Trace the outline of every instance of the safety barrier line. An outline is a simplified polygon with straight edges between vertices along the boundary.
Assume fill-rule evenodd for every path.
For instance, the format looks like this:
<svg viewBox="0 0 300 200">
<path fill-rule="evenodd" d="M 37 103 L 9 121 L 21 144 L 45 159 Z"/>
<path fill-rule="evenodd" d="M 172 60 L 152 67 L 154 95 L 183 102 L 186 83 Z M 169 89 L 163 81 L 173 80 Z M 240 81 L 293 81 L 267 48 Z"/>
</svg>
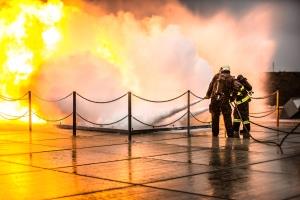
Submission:
<svg viewBox="0 0 300 200">
<path fill-rule="evenodd" d="M 263 118 L 268 116 L 274 113 L 275 112 L 277 111 L 275 110 L 272 111 L 266 114 L 261 116 L 257 116 L 249 115 L 250 117 L 255 118 Z"/>
<path fill-rule="evenodd" d="M 74 112 L 71 113 L 68 115 L 59 119 L 47 119 L 43 117 L 42 117 L 36 113 L 33 113 L 35 116 L 45 121 L 50 122 L 56 122 L 64 120 L 71 116 L 73 113 Z"/>
<path fill-rule="evenodd" d="M 184 92 L 184 93 L 174 98 L 166 100 L 151 100 L 144 98 L 141 97 L 132 93 L 133 96 L 139 99 L 150 102 L 155 103 L 163 103 L 172 101 L 177 99 L 187 94 L 189 92 Z"/>
<path fill-rule="evenodd" d="M 15 116 L 2 113 L 0 113 L 0 117 L 4 118 L 2 119 L 11 120 L 17 120 L 22 118 L 28 116 L 28 111 L 26 111 L 23 115 L 19 116 Z M 9 118 L 4 115 L 6 115 L 12 117 L 14 118 Z"/>
<path fill-rule="evenodd" d="M 28 95 L 28 92 L 26 93 L 22 96 L 18 98 L 14 98 L 8 97 L 1 95 L 0 94 L 0 98 L 6 101 L 16 101 L 23 100 L 27 100 L 27 98 L 23 98 Z"/>
<path fill-rule="evenodd" d="M 9 101 L 28 100 L 28 114 L 26 113 L 29 117 L 29 131 L 33 130 L 32 129 L 32 114 L 33 114 L 42 119 L 46 121 L 55 122 L 64 120 L 72 115 L 73 123 L 73 136 L 76 136 L 76 127 L 77 121 L 76 117 L 78 116 L 83 120 L 96 125 L 109 125 L 117 123 L 128 117 L 128 140 L 131 141 L 132 126 L 131 121 L 133 119 L 144 125 L 155 128 L 163 127 L 168 126 L 175 123 L 180 120 L 187 115 L 187 122 L 186 127 L 187 125 L 188 134 L 189 136 L 190 124 L 190 116 L 191 116 L 198 121 L 202 123 L 210 123 L 208 122 L 204 122 L 198 119 L 194 114 L 190 112 L 190 107 L 205 99 L 201 97 L 188 90 L 182 94 L 174 98 L 166 100 L 150 100 L 131 93 L 131 91 L 119 97 L 109 101 L 95 101 L 82 96 L 82 95 L 78 94 L 74 91 L 70 94 L 62 98 L 54 100 L 48 100 L 37 95 L 33 94 L 37 99 L 44 101 L 52 102 L 56 102 L 64 100 L 72 95 L 73 97 L 72 101 L 73 107 L 73 112 L 65 117 L 58 119 L 47 119 L 41 116 L 36 113 L 32 113 L 32 94 L 31 91 L 27 92 L 26 94 L 21 97 L 17 99 L 6 97 L 0 95 L 0 99 L 3 99 Z M 132 106 L 131 97 L 132 95 L 137 98 L 148 102 L 157 103 L 163 103 L 172 101 L 182 97 L 187 94 L 187 105 L 179 109 L 182 110 L 188 109 L 186 113 L 171 123 L 160 125 L 149 124 L 142 121 L 131 115 L 132 110 Z M 118 100 L 128 95 L 128 115 L 119 120 L 115 122 L 102 124 L 93 122 L 86 119 L 76 112 L 77 107 L 76 98 L 78 96 L 83 99 L 90 102 L 95 103 L 110 103 Z M 267 98 L 277 93 L 276 99 L 277 121 L 277 126 L 279 126 L 279 91 L 277 91 L 265 97 L 251 97 L 254 99 L 258 99 Z M 199 98 L 201 100 L 191 103 L 190 100 L 190 93 L 195 97 Z M 24 116 L 19 116 L 15 119 L 23 117 Z M 28 98 L 24 98 L 24 97 L 28 95 Z M 258 117 L 265 117 L 263 116 L 255 116 Z M 267 113 L 268 116 L 271 113 Z"/>
<path fill-rule="evenodd" d="M 201 97 L 197 95 L 191 91 L 190 94 L 192 94 L 194 97 L 204 100 L 204 97 Z"/>
<path fill-rule="evenodd" d="M 276 91 L 268 95 L 261 97 L 251 97 L 251 99 L 265 99 L 270 97 L 278 93 L 278 91 Z"/>
<path fill-rule="evenodd" d="M 107 103 L 111 103 L 120 99 L 121 99 L 127 95 L 127 93 L 126 93 L 123 95 L 119 97 L 112 100 L 106 101 L 96 101 L 86 98 L 81 95 L 77 93 L 77 97 L 78 96 L 87 101 L 94 103 L 102 103 L 103 104 Z"/>
<path fill-rule="evenodd" d="M 155 128 L 164 127 L 168 126 L 175 123 L 180 120 L 186 115 L 187 115 L 187 111 L 186 113 L 182 115 L 182 116 L 175 120 L 170 123 L 161 125 L 155 125 L 146 123 L 140 120 L 133 116 L 132 117 L 133 119 L 142 124 L 147 126 Z"/>
<path fill-rule="evenodd" d="M 258 140 L 254 138 L 250 135 L 254 140 L 259 142 L 264 143 L 274 144 L 281 148 L 281 147 L 283 143 L 287 138 L 289 135 L 294 133 L 296 129 L 300 126 L 300 123 L 299 123 L 290 131 L 286 131 L 282 130 L 269 127 L 256 123 L 252 121 L 249 122 L 253 124 L 254 124 L 260 127 L 271 130 L 287 134 L 281 139 L 282 140 L 278 143 L 277 143 L 273 141 L 264 141 Z"/>
<path fill-rule="evenodd" d="M 71 96 L 72 96 L 72 93 L 69 94 L 64 97 L 57 99 L 48 99 L 41 97 L 40 96 L 33 93 L 32 94 L 33 96 L 42 101 L 49 102 L 58 102 L 66 99 Z"/>
<path fill-rule="evenodd" d="M 15 117 L 15 118 L 24 116 L 25 115 L 29 112 L 27 110 L 24 114 L 20 115 L 13 115 L 1 112 L 0 113 L 1 115 L 5 115 L 11 117 Z"/>
<path fill-rule="evenodd" d="M 94 125 L 102 126 L 106 126 L 111 125 L 118 123 L 122 121 L 128 117 L 128 115 L 127 115 L 120 119 L 116 121 L 109 123 L 98 123 L 92 122 L 81 116 L 80 114 L 76 113 L 78 117 L 79 117 L 83 120 Z"/>
<path fill-rule="evenodd" d="M 268 113 L 274 111 L 276 111 L 276 107 L 273 108 L 275 109 L 264 111 L 258 112 L 254 112 L 248 114 L 261 114 Z"/>
<path fill-rule="evenodd" d="M 197 118 L 192 112 L 190 112 L 191 116 L 197 121 L 201 123 L 206 123 L 211 124 L 211 121 L 209 122 L 202 121 Z"/>
</svg>

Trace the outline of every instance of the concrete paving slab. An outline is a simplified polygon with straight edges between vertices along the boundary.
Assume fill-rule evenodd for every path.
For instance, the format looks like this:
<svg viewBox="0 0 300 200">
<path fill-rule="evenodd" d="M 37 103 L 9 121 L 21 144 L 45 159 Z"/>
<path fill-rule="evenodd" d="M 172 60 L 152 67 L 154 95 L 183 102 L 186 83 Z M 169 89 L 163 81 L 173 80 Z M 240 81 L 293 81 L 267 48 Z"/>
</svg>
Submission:
<svg viewBox="0 0 300 200">
<path fill-rule="evenodd" d="M 3 143 L 5 144 L 0 144 L 0 156 L 6 155 L 23 154 L 35 152 L 51 151 L 55 150 L 59 150 L 60 148 L 55 147 L 51 147 L 40 145 L 36 145 L 28 143 Z"/>
<path fill-rule="evenodd" d="M 100 178 L 102 178 L 119 181 L 138 184 L 157 181 L 162 180 L 184 176 L 190 175 L 198 173 L 210 171 L 209 167 L 201 165 L 171 162 L 169 161 L 158 160 L 142 158 L 143 159 L 133 159 L 121 161 L 112 162 L 79 166 L 77 168 L 77 174 L 83 175 L 94 176 Z M 69 167 L 70 168 L 63 168 L 57 169 L 60 171 L 73 172 L 73 168 Z"/>
<path fill-rule="evenodd" d="M 45 140 L 33 141 L 34 144 L 38 144 L 63 148 L 69 149 L 73 148 L 74 145 L 76 145 L 76 148 L 80 148 L 98 146 L 121 144 L 127 143 L 127 136 L 125 135 L 108 135 L 110 136 L 104 135 L 100 135 L 98 136 L 77 136 L 75 139 L 71 138 L 66 138 L 51 140 Z"/>
<path fill-rule="evenodd" d="M 0 131 L 0 198 L 11 199 L 51 199 L 55 198 L 76 199 L 217 199 L 300 199 L 299 169 L 300 151 L 299 135 L 290 135 L 281 149 L 277 147 L 255 142 L 254 140 L 232 139 L 225 138 L 223 128 L 218 138 L 211 138 L 211 131 L 192 131 L 192 137 L 187 137 L 187 133 L 180 131 L 142 134 L 133 136 L 133 143 L 128 144 L 126 134 L 102 133 L 83 131 L 79 131 L 75 140 L 71 131 L 54 128 L 47 130 L 34 130 L 31 135 L 26 131 Z M 264 140 L 272 140 L 277 143 L 284 135 L 275 132 L 252 126 L 253 135 Z M 284 124 L 282 128 L 286 130 L 291 130 L 292 126 Z"/>
<path fill-rule="evenodd" d="M 2 175 L 9 174 L 25 172 L 37 171 L 41 169 L 38 168 L 36 168 L 26 165 L 22 165 L 14 163 L 4 162 L 5 161 L 0 161 L 0 176 Z"/>
<path fill-rule="evenodd" d="M 105 153 L 97 151 L 94 151 L 90 148 L 88 149 L 66 150 L 45 152 L 29 154 L 16 155 L 6 156 L 0 156 L 0 160 L 13 162 L 21 164 L 30 165 L 38 167 L 47 168 L 52 168 L 65 167 L 77 165 L 81 165 L 95 163 L 113 161 L 118 160 L 127 159 L 127 156 L 114 154 Z"/>
<path fill-rule="evenodd" d="M 216 198 L 198 195 L 166 190 L 147 187 L 138 186 L 134 186 L 132 187 L 127 187 L 127 188 L 111 190 L 102 192 L 98 192 L 90 194 L 83 195 L 73 196 L 62 198 L 57 198 L 60 200 L 81 200 L 102 199 L 116 199 L 120 200 L 137 199 L 143 200 L 166 199 L 187 200 L 185 199 L 194 200 L 201 200 L 203 199 L 216 200 L 220 198 Z"/>
<path fill-rule="evenodd" d="M 276 160 L 268 162 L 265 162 L 248 166 L 250 168 L 248 169 L 265 172 L 281 173 L 285 173 L 297 176 L 298 176 L 300 180 L 300 161 L 298 158 L 298 156 L 294 157 L 293 156 L 284 159 Z"/>
<path fill-rule="evenodd" d="M 110 181 L 87 177 L 71 174 L 54 171 L 42 170 L 42 171 L 4 175 L 0 175 L 0 187 L 2 188 L 0 191 L 0 197 L 7 199 L 50 199 L 59 197 L 93 192 L 115 188 L 118 188 L 128 186 L 127 184 L 114 182 Z"/>
<path fill-rule="evenodd" d="M 294 196 L 299 195 L 300 181 L 299 177 L 294 177 L 296 176 L 253 171 L 245 169 L 227 169 L 214 172 L 192 176 L 167 181 L 148 184 L 147 185 L 161 188 L 206 195 L 230 199 L 282 199 Z"/>
<path fill-rule="evenodd" d="M 97 147 L 94 147 L 90 150 L 95 151 L 99 151 L 101 152 L 114 154 L 121 155 L 125 155 L 129 156 L 133 158 L 160 155 L 166 154 L 175 153 L 185 152 L 191 150 L 191 148 L 186 146 L 180 146 L 169 144 L 148 143 L 133 143 L 130 145 L 126 144 Z"/>
<path fill-rule="evenodd" d="M 211 149 L 209 150 L 200 150 L 174 154 L 168 155 L 156 156 L 150 157 L 156 159 L 173 161 L 191 163 L 200 164 L 217 167 L 218 168 L 234 167 L 235 166 L 247 165 L 260 162 L 267 161 L 280 158 L 284 155 L 280 154 L 275 154 L 255 152 L 251 152 L 239 150 L 231 149 L 232 150 L 224 149 Z"/>
</svg>

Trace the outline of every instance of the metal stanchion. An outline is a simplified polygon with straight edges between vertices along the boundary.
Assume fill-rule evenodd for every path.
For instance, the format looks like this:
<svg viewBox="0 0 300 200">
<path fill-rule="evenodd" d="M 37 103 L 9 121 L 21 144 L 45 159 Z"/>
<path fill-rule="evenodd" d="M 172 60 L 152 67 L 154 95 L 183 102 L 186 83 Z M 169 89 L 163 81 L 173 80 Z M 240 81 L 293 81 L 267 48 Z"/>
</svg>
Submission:
<svg viewBox="0 0 300 200">
<path fill-rule="evenodd" d="M 277 119 L 277 127 L 279 127 L 279 116 L 280 112 L 279 103 L 279 90 L 277 90 L 276 95 L 276 102 L 277 116 L 276 115 Z"/>
<path fill-rule="evenodd" d="M 28 112 L 29 116 L 28 115 L 29 118 L 29 130 L 31 133 L 32 129 L 32 100 L 31 91 L 29 91 L 28 94 L 28 103 L 29 109 L 28 107 L 29 114 Z"/>
<path fill-rule="evenodd" d="M 188 137 L 190 137 L 190 90 L 188 90 L 187 97 L 187 129 Z"/>
<path fill-rule="evenodd" d="M 77 122 L 76 118 L 77 114 L 76 107 L 76 98 L 77 94 L 76 96 L 76 91 L 73 91 L 73 136 L 76 136 L 76 130 L 77 128 L 76 125 L 77 127 L 76 120 Z"/>
<path fill-rule="evenodd" d="M 132 115 L 131 110 L 132 112 L 131 108 L 132 110 L 131 105 L 132 107 L 131 102 L 131 92 L 128 92 L 128 142 L 131 142 L 132 138 L 132 120 L 131 122 Z"/>
</svg>

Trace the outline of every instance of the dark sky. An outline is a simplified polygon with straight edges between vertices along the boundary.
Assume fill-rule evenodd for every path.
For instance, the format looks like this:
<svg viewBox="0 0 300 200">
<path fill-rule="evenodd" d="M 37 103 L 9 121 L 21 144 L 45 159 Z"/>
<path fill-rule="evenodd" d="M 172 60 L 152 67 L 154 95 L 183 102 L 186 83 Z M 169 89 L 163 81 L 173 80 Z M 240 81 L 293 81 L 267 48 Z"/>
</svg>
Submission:
<svg viewBox="0 0 300 200">
<path fill-rule="evenodd" d="M 276 40 L 277 44 L 277 48 L 273 59 L 275 63 L 275 71 L 300 71 L 300 0 L 179 0 L 191 10 L 196 13 L 200 15 L 209 16 L 213 15 L 221 9 L 226 9 L 238 18 L 245 13 L 250 9 L 262 4 L 267 4 L 272 6 L 276 10 L 274 18 L 273 23 L 272 37 Z M 272 71 L 272 68 L 269 69 Z"/>
</svg>

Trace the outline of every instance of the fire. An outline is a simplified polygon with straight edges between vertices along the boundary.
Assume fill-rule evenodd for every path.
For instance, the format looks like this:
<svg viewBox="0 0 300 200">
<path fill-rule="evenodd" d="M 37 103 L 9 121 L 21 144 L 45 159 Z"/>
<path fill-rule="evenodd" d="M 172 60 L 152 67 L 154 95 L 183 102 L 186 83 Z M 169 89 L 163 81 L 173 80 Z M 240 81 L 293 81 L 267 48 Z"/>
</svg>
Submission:
<svg viewBox="0 0 300 200">
<path fill-rule="evenodd" d="M 5 3 L 0 13 L 0 41 L 1 45 L 0 58 L 0 70 L 1 74 L 0 81 L 0 94 L 4 97 L 8 97 L 14 99 L 23 96 L 25 92 L 27 92 L 30 82 L 30 78 L 39 68 L 43 61 L 55 51 L 55 48 L 61 40 L 61 34 L 59 29 L 57 26 L 63 17 L 63 3 L 60 1 L 48 1 L 47 3 L 43 3 L 40 1 L 29 0 L 23 1 L 12 0 Z M 13 118 L 24 115 L 19 121 L 28 121 L 28 101 L 25 99 L 18 101 L 6 101 L 3 99 L 0 104 L 1 115 L 7 118 Z M 33 121 L 37 123 L 41 123 L 44 121 L 34 117 Z"/>
<path fill-rule="evenodd" d="M 124 1 L 124 8 L 118 8 L 118 4 L 111 1 L 89 1 L 79 0 L 75 1 L 51 0 L 46 1 L 36 0 L 17 0 L 1 1 L 0 16 L 0 95 L 13 98 L 22 97 L 30 88 L 48 99 L 58 99 L 73 91 L 77 91 L 81 94 L 92 99 L 110 99 L 130 91 L 144 97 L 163 99 L 171 98 L 189 89 L 200 95 L 204 95 L 213 74 L 213 69 L 217 70 L 220 65 L 227 64 L 231 65 L 234 74 L 245 73 L 256 89 L 263 83 L 257 74 L 267 68 L 272 58 L 275 47 L 275 42 L 271 36 L 272 10 L 259 7 L 250 10 L 238 19 L 226 11 L 219 11 L 210 17 L 195 15 L 178 1 L 145 1 L 142 7 L 138 7 L 129 1 Z M 0 114 L 9 117 L 25 115 L 21 120 L 27 122 L 28 96 L 24 96 L 24 101 L 10 101 L 0 100 Z M 101 108 L 96 112 L 94 107 L 81 107 L 81 112 L 85 112 L 91 121 L 102 122 L 116 117 L 124 107 L 119 106 L 111 108 Z M 52 107 L 44 107 L 33 101 L 33 112 L 41 113 L 53 120 Z M 65 116 L 71 112 L 70 104 L 57 104 L 54 110 Z M 141 105 L 135 105 L 141 116 L 148 110 L 152 112 L 152 108 L 146 108 Z M 43 122 L 35 117 L 34 122 Z M 167 112 L 170 108 L 164 108 Z"/>
</svg>

